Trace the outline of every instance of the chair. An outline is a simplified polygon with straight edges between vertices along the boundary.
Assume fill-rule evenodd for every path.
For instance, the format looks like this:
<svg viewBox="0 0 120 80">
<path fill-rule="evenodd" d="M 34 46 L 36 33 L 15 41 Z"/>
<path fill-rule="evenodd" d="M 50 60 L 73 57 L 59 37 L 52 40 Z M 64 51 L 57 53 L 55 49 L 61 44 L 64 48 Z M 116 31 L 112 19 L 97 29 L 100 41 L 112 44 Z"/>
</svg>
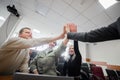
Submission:
<svg viewBox="0 0 120 80">
<path fill-rule="evenodd" d="M 64 63 L 58 63 L 56 68 L 58 72 L 57 74 L 58 76 L 62 76 L 63 74 L 63 69 Z"/>
<path fill-rule="evenodd" d="M 120 80 L 120 70 L 116 70 L 117 75 L 119 80 Z"/>
<path fill-rule="evenodd" d="M 116 70 L 117 75 L 120 76 L 120 70 Z"/>
<path fill-rule="evenodd" d="M 89 67 L 88 63 L 82 63 L 81 66 L 84 66 Z"/>
<path fill-rule="evenodd" d="M 105 80 L 105 77 L 103 72 L 102 67 L 98 66 L 91 66 L 91 73 L 95 76 L 100 78 L 100 80 Z"/>
<path fill-rule="evenodd" d="M 85 72 L 86 73 L 89 78 L 90 76 L 90 72 L 88 67 L 86 66 L 81 66 L 81 70 Z"/>
<path fill-rule="evenodd" d="M 90 63 L 90 65 L 89 63 L 90 67 L 95 66 L 97 65 L 95 64 Z"/>
<path fill-rule="evenodd" d="M 110 69 L 105 69 L 108 76 L 109 80 L 119 80 L 117 74 L 114 70 Z"/>
<path fill-rule="evenodd" d="M 91 73 L 91 71 L 89 63 L 83 63 L 82 62 L 81 67 L 87 67 L 89 69 L 89 73 Z"/>
<path fill-rule="evenodd" d="M 63 69 L 65 61 L 64 57 L 62 56 L 61 55 L 56 63 L 56 68 L 58 72 L 57 74 L 58 76 L 62 76 L 63 74 Z"/>
</svg>

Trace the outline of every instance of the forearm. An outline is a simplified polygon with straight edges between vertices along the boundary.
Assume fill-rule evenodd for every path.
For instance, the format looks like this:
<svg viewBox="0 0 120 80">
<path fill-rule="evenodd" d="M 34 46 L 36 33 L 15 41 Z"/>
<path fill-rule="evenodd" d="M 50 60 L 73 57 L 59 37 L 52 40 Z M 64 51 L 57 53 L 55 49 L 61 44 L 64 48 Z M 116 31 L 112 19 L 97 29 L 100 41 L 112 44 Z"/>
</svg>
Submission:
<svg viewBox="0 0 120 80">
<path fill-rule="evenodd" d="M 15 49 L 13 48 L 18 49 L 23 49 L 33 47 L 39 46 L 45 44 L 49 43 L 50 42 L 57 41 L 55 40 L 62 39 L 64 35 L 62 32 L 62 34 L 56 37 L 51 38 L 53 37 L 45 38 L 34 38 L 30 39 L 18 38 L 20 37 L 16 38 L 13 38 L 9 39 L 7 43 L 11 45 L 7 45 L 7 47 L 5 48 L 10 49 Z"/>
<path fill-rule="evenodd" d="M 78 45 L 78 41 L 74 41 L 74 50 L 76 55 L 79 56 L 80 56 L 79 46 Z"/>
<path fill-rule="evenodd" d="M 49 41 L 52 42 L 53 42 L 60 39 L 63 39 L 65 35 L 64 31 L 63 33 L 58 36 L 54 37 Z"/>
<path fill-rule="evenodd" d="M 54 52 L 56 59 L 59 57 L 60 57 L 61 54 L 65 51 L 66 47 L 66 45 L 64 45 L 63 41 L 60 45 Z"/>
<path fill-rule="evenodd" d="M 34 38 L 30 39 L 18 38 L 12 38 L 8 40 L 7 43 L 6 45 L 5 43 L 6 47 L 5 45 L 6 49 L 23 49 L 33 47 L 38 46 L 49 43 L 52 39 L 53 38 Z M 3 45 L 3 47 L 4 47 L 4 46 Z"/>
<path fill-rule="evenodd" d="M 67 36 L 66 36 L 63 41 L 63 44 L 66 46 L 69 40 L 68 38 L 67 40 Z"/>
<path fill-rule="evenodd" d="M 79 48 L 78 41 L 74 41 L 74 49 L 76 56 L 76 58 L 75 59 L 79 66 L 80 64 L 81 66 L 82 59 L 81 52 L 80 54 Z"/>
</svg>

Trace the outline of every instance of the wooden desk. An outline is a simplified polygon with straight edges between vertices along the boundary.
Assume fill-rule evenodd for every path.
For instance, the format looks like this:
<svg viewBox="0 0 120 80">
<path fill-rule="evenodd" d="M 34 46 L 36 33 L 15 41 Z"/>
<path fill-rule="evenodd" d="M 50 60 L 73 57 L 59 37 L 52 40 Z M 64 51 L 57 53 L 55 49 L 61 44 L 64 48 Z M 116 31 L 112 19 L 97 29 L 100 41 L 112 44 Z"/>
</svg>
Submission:
<svg viewBox="0 0 120 80">
<path fill-rule="evenodd" d="M 13 76 L 12 75 L 6 76 L 1 76 L 0 74 L 0 80 L 13 80 Z"/>
</svg>

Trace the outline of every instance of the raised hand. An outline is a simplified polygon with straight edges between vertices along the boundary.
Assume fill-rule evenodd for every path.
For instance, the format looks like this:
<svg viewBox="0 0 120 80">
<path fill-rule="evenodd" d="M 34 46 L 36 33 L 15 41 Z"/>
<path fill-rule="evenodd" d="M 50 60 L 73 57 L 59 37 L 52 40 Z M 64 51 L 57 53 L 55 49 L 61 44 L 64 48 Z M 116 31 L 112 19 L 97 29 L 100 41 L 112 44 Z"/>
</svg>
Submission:
<svg viewBox="0 0 120 80">
<path fill-rule="evenodd" d="M 70 29 L 69 24 L 66 24 L 64 27 L 64 32 L 66 33 L 70 32 Z"/>
<path fill-rule="evenodd" d="M 77 26 L 76 25 L 72 23 L 67 23 L 69 24 L 64 25 L 64 33 L 73 32 L 77 32 Z"/>
<path fill-rule="evenodd" d="M 70 32 L 77 32 L 77 26 L 75 24 L 71 23 L 68 23 L 70 24 L 66 24 L 70 27 Z"/>
</svg>

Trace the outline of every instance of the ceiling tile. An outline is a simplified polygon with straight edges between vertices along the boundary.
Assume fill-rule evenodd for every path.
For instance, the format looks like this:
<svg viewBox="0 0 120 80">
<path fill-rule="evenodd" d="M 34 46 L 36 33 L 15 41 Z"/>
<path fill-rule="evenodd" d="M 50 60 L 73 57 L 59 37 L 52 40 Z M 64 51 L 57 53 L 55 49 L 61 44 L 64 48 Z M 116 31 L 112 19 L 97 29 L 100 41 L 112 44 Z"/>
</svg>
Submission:
<svg viewBox="0 0 120 80">
<path fill-rule="evenodd" d="M 101 25 L 105 24 L 109 21 L 110 21 L 109 15 L 108 17 L 107 14 L 104 13 L 106 12 L 102 12 L 100 13 L 95 17 L 92 19 L 90 20 L 97 25 Z"/>
<path fill-rule="evenodd" d="M 73 0 L 71 4 L 72 6 L 73 7 L 81 13 L 82 12 L 83 12 L 92 5 L 95 1 L 96 0 Z"/>
<path fill-rule="evenodd" d="M 89 20 L 85 17 L 81 15 L 78 15 L 75 19 L 71 20 L 72 22 L 78 25 L 80 25 L 86 22 L 87 21 Z"/>
<path fill-rule="evenodd" d="M 35 4 L 36 8 L 36 11 L 41 14 L 41 15 L 46 16 L 49 11 L 50 11 L 53 1 L 54 0 L 36 0 L 36 6 Z"/>
<path fill-rule="evenodd" d="M 86 10 L 83 14 L 84 15 L 90 19 L 91 19 L 96 16 L 105 9 L 97 2 L 92 5 L 91 6 L 91 7 Z"/>
<path fill-rule="evenodd" d="M 83 29 L 83 31 L 89 32 L 87 31 L 93 30 L 95 26 L 92 22 L 88 21 L 87 22 L 81 25 L 78 25 L 80 26 L 78 27 Z"/>
<path fill-rule="evenodd" d="M 67 5 L 64 1 L 60 0 L 54 0 L 52 5 L 52 9 L 62 15 L 66 10 L 69 6 L 68 7 L 68 3 Z"/>
<path fill-rule="evenodd" d="M 71 2 L 75 0 L 62 0 L 68 3 L 69 4 L 73 3 Z"/>
<path fill-rule="evenodd" d="M 47 19 L 55 23 L 60 24 L 65 24 L 67 21 L 64 17 L 55 12 L 51 10 L 47 16 L 46 17 Z"/>
<path fill-rule="evenodd" d="M 48 7 L 50 7 L 52 5 L 53 1 L 54 0 L 37 0 L 35 1 L 39 4 L 43 4 L 47 6 Z"/>
<path fill-rule="evenodd" d="M 35 5 L 37 4 L 35 0 L 19 0 L 18 3 L 20 3 L 23 8 L 22 9 L 26 8 L 31 10 L 35 11 Z"/>
<path fill-rule="evenodd" d="M 120 0 L 119 2 L 115 4 L 106 10 L 107 14 L 113 19 L 114 22 L 119 16 L 120 18 Z"/>
<path fill-rule="evenodd" d="M 63 16 L 68 19 L 70 20 L 74 20 L 74 18 L 76 18 L 79 14 L 77 11 L 70 6 L 66 8 L 68 9 L 64 12 Z"/>
</svg>

